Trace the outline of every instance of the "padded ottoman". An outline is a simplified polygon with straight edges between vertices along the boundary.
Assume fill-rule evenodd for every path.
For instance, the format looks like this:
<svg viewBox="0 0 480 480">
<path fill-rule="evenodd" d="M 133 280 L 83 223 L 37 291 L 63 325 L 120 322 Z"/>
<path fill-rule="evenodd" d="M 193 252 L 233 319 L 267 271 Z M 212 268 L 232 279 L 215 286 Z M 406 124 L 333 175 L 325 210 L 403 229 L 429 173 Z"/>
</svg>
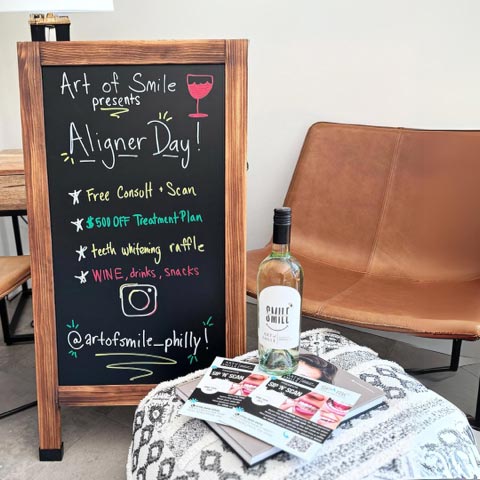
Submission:
<svg viewBox="0 0 480 480">
<path fill-rule="evenodd" d="M 176 384 L 203 374 L 199 371 L 175 380 L 161 383 L 145 397 L 139 405 L 134 418 L 133 437 L 128 456 L 127 480 L 231 480 L 248 479 L 273 480 L 346 479 L 467 478 L 480 477 L 480 457 L 472 431 L 465 416 L 458 408 L 411 377 L 398 364 L 380 359 L 373 350 L 358 345 L 331 329 L 316 329 L 303 333 L 301 344 L 303 348 L 324 358 L 384 391 L 387 401 L 376 408 L 342 424 L 325 443 L 321 452 L 315 460 L 308 463 L 283 452 L 253 467 L 247 467 L 241 460 L 204 422 L 177 414 L 182 402 L 176 398 L 174 391 Z M 247 358 L 256 352 L 239 357 Z"/>
</svg>

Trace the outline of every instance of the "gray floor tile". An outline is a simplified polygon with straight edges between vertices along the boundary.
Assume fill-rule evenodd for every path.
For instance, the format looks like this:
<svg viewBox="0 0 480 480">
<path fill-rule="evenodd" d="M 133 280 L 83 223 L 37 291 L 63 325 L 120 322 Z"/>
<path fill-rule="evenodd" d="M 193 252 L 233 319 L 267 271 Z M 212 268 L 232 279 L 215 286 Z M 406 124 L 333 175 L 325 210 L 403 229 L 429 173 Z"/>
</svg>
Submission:
<svg viewBox="0 0 480 480">
<path fill-rule="evenodd" d="M 36 390 L 34 381 L 27 381 L 17 376 L 16 372 L 9 373 L 4 371 L 0 371 L 0 384 L 3 388 L 0 388 L 0 413 L 13 409 L 23 404 L 32 402 L 36 400 Z"/>
<path fill-rule="evenodd" d="M 131 435 L 131 427 L 120 424 L 105 417 L 99 417 L 80 439 L 75 442 L 68 442 L 65 434 L 65 456 L 62 462 L 35 462 L 17 473 L 15 469 L 11 470 L 12 479 L 19 479 L 33 478 L 37 480 L 67 479 L 72 480 L 98 479 L 119 480 L 126 478 L 125 469 Z"/>
<path fill-rule="evenodd" d="M 37 413 L 35 409 L 20 413 L 0 421 L 0 452 L 6 452 L 1 458 L 0 479 L 66 479 L 82 479 L 91 478 L 108 479 L 124 478 L 124 469 L 131 432 L 131 423 L 126 425 L 92 408 L 72 408 L 62 408 L 62 435 L 65 447 L 65 456 L 63 462 L 38 462 L 38 453 Z M 110 472 L 110 469 L 116 475 L 108 476 L 98 472 Z"/>
<path fill-rule="evenodd" d="M 462 367 L 466 370 L 478 377 L 480 377 L 480 363 L 478 363 L 476 364 L 467 365 L 464 367 Z"/>
<path fill-rule="evenodd" d="M 23 345 L 17 344 L 6 347 L 0 347 L 0 372 L 13 375 L 20 380 L 34 384 L 35 382 L 35 370 L 34 349 L 33 344 Z"/>
<path fill-rule="evenodd" d="M 407 369 L 410 368 L 429 368 L 449 365 L 450 360 L 450 356 L 441 353 L 424 350 L 417 348 L 402 342 L 394 341 L 391 351 L 389 353 L 389 359 L 398 363 L 403 367 Z"/>
<path fill-rule="evenodd" d="M 2 452 L 0 459 L 0 479 L 26 479 L 25 470 L 36 462 L 38 449 L 37 417 L 35 409 L 31 409 L 7 418 L 0 420 L 0 452 Z M 21 477 L 22 473 L 25 476 Z"/>
<path fill-rule="evenodd" d="M 106 415 L 108 419 L 117 423 L 121 425 L 126 426 L 131 430 L 132 428 L 135 411 L 135 407 L 125 406 L 120 406 L 111 409 Z"/>
</svg>

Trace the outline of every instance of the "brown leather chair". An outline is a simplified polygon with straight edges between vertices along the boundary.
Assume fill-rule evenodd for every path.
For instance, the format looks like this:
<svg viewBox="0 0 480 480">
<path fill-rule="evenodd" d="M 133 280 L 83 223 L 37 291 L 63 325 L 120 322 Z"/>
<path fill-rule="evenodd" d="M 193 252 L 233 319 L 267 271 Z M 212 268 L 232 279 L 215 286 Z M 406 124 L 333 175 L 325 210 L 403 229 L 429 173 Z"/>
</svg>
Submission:
<svg viewBox="0 0 480 480">
<path fill-rule="evenodd" d="M 308 131 L 285 201 L 292 209 L 293 221 L 291 250 L 305 269 L 303 312 L 306 316 L 379 330 L 402 332 L 424 337 L 454 339 L 450 370 L 457 370 L 461 340 L 477 340 L 480 336 L 480 131 L 433 131 L 322 123 L 316 123 Z M 270 245 L 247 253 L 247 293 L 256 297 L 256 274 L 259 262 L 269 253 Z M 480 420 L 479 400 L 475 417 Z"/>
</svg>

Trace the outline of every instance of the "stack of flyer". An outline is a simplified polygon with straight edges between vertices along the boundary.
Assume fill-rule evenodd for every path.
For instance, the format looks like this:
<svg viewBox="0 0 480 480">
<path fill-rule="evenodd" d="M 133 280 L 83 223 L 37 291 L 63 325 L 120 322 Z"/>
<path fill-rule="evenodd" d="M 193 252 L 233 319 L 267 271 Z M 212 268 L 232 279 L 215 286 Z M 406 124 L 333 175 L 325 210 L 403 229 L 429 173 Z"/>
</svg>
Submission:
<svg viewBox="0 0 480 480">
<path fill-rule="evenodd" d="M 176 387 L 177 395 L 185 401 L 179 413 L 206 421 L 248 464 L 252 465 L 283 450 L 308 461 L 313 459 L 333 430 L 343 421 L 378 405 L 384 400 L 384 392 L 314 355 L 304 353 L 300 355 L 299 367 L 295 373 L 278 377 L 263 373 L 256 364 L 217 357 L 202 379 L 194 380 Z"/>
</svg>

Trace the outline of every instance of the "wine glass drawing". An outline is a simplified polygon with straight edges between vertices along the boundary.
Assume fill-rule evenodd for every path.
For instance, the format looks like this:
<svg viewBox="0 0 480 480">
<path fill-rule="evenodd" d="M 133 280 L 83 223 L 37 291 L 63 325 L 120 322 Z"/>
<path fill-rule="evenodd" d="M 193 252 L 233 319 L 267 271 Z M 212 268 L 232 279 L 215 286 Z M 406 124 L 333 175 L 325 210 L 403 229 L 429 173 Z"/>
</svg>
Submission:
<svg viewBox="0 0 480 480">
<path fill-rule="evenodd" d="M 199 112 L 199 100 L 207 96 L 210 92 L 212 90 L 214 78 L 213 75 L 197 74 L 187 74 L 187 85 L 189 93 L 196 101 L 196 113 L 190 113 L 188 117 L 195 118 L 203 118 L 208 117 L 208 114 Z"/>
</svg>

